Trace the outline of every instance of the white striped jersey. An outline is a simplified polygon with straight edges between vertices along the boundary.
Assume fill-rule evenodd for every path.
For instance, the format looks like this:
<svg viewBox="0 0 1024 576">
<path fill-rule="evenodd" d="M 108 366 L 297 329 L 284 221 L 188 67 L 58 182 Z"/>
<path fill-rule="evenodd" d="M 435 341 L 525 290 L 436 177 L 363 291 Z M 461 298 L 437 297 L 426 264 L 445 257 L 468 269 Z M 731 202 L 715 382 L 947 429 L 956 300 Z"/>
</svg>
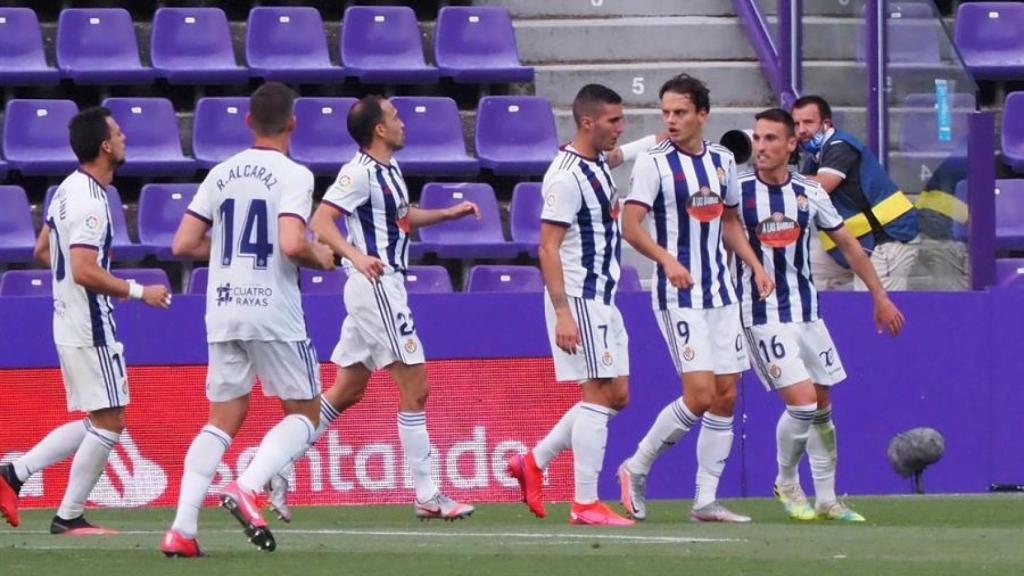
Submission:
<svg viewBox="0 0 1024 576">
<path fill-rule="evenodd" d="M 818 295 L 814 285 L 810 259 L 810 240 L 813 233 L 812 223 L 820 230 L 834 230 L 843 226 L 843 220 L 824 191 L 818 183 L 791 172 L 789 181 L 782 185 L 769 185 L 760 180 L 754 172 L 747 172 L 739 176 L 742 200 L 740 215 L 751 244 L 766 271 L 775 280 L 776 290 L 764 301 L 759 300 L 751 268 L 738 261 L 740 276 L 738 291 L 742 300 L 741 313 L 745 327 L 775 323 L 810 322 L 819 319 Z"/>
<path fill-rule="evenodd" d="M 76 283 L 70 255 L 72 248 L 83 247 L 95 250 L 97 265 L 109 271 L 113 230 L 105 187 L 91 176 L 77 169 L 61 183 L 50 204 L 45 218 L 48 224 L 54 301 L 53 333 L 55 343 L 63 346 L 86 347 L 112 345 L 116 340 L 116 325 L 113 319 L 111 297 L 93 292 Z"/>
<path fill-rule="evenodd" d="M 393 157 L 388 165 L 382 163 L 360 150 L 354 158 L 342 167 L 335 182 L 329 187 L 322 201 L 342 211 L 345 215 L 349 242 L 365 254 L 379 258 L 385 265 L 385 273 L 404 272 L 408 266 L 408 256 L 411 228 L 409 218 L 410 207 L 408 190 L 397 162 Z M 344 264 L 349 274 L 355 273 L 351 263 L 345 259 Z"/>
<path fill-rule="evenodd" d="M 637 156 L 631 177 L 630 192 L 626 202 L 643 205 L 653 213 L 653 236 L 656 242 L 674 256 L 689 271 L 694 285 L 688 289 L 676 289 L 668 282 L 662 265 L 656 266 L 653 277 L 652 301 L 656 309 L 665 310 L 671 307 L 706 309 L 726 306 L 737 302 L 722 236 L 722 216 L 725 209 L 739 206 L 739 190 L 736 180 L 736 168 L 733 154 L 722 146 L 704 141 L 702 154 L 692 155 L 681 150 L 669 139 Z"/>
<path fill-rule="evenodd" d="M 619 225 L 620 201 L 615 183 L 603 152 L 595 159 L 585 157 L 568 144 L 560 150 L 544 176 L 542 187 L 544 202 L 541 217 L 542 221 L 566 227 L 566 234 L 560 248 L 560 258 L 563 269 L 565 292 L 568 296 L 600 301 L 607 305 L 612 305 L 620 275 L 621 237 Z"/>
<path fill-rule="evenodd" d="M 211 251 L 206 302 L 207 342 L 242 340 L 295 342 L 306 340 L 306 329 L 299 286 L 299 266 L 283 254 L 279 240 L 279 218 L 296 218 L 305 223 L 311 213 L 314 178 L 309 170 L 274 149 L 250 148 L 238 153 L 211 169 L 188 208 L 189 213 L 211 225 Z"/>
</svg>

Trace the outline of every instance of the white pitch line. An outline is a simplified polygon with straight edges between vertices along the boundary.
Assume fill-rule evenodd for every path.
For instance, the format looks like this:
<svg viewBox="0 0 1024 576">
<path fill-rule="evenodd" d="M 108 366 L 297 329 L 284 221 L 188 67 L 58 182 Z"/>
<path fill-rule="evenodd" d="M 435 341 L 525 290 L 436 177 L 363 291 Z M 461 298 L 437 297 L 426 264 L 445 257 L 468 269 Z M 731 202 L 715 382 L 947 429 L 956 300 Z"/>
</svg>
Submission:
<svg viewBox="0 0 1024 576">
<path fill-rule="evenodd" d="M 578 534 L 549 532 L 541 533 L 506 532 L 430 532 L 391 530 L 325 529 L 279 529 L 273 531 L 278 534 L 354 536 L 382 536 L 428 538 L 512 538 L 534 540 L 557 538 L 572 541 L 590 541 L 594 540 L 677 544 L 700 543 L 730 543 L 747 541 L 741 538 L 713 538 L 674 536 L 653 536 L 602 534 Z M 0 537 L 9 536 L 50 534 L 47 530 L 19 530 L 0 533 Z M 162 535 L 164 531 L 144 530 L 119 531 L 117 535 Z M 235 533 L 239 530 L 205 530 L 204 533 Z"/>
</svg>

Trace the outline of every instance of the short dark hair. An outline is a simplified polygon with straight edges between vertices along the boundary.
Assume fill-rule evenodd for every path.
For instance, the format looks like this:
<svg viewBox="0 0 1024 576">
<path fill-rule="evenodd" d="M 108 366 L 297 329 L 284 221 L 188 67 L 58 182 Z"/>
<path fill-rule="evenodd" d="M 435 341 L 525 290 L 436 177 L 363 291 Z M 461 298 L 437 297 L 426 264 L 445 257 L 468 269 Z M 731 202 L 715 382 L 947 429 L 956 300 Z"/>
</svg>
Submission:
<svg viewBox="0 0 1024 576">
<path fill-rule="evenodd" d="M 811 105 L 816 106 L 819 112 L 820 117 L 822 121 L 832 119 L 832 111 L 830 105 L 823 97 L 816 95 L 809 95 L 798 98 L 794 103 L 791 108 L 793 110 Z"/>
<path fill-rule="evenodd" d="M 76 114 L 68 124 L 70 145 L 76 157 L 80 163 L 87 163 L 93 161 L 99 156 L 102 143 L 110 138 L 110 128 L 106 119 L 112 115 L 110 110 L 105 107 L 98 106 L 84 109 Z"/>
<path fill-rule="evenodd" d="M 700 80 L 685 73 L 681 73 L 665 82 L 661 87 L 659 94 L 659 99 L 663 98 L 665 92 L 671 92 L 683 95 L 688 95 L 695 106 L 696 110 L 710 112 L 710 92 L 704 83 Z"/>
<path fill-rule="evenodd" d="M 785 110 L 780 108 L 769 108 L 755 115 L 755 121 L 765 120 L 782 124 L 785 126 L 788 136 L 795 136 L 795 122 L 791 114 Z"/>
<path fill-rule="evenodd" d="M 622 104 L 622 99 L 620 95 L 609 87 L 599 84 L 587 84 L 581 88 L 575 97 L 572 110 L 574 120 L 578 126 L 581 122 L 583 117 L 594 113 L 596 107 L 602 104 Z"/>
<path fill-rule="evenodd" d="M 359 100 L 350 110 L 347 117 L 347 124 L 348 132 L 361 149 L 371 146 L 376 126 L 384 121 L 384 115 L 382 105 L 383 97 L 378 95 L 368 95 Z"/>
<path fill-rule="evenodd" d="M 265 83 L 255 90 L 250 97 L 250 106 L 249 113 L 252 120 L 253 129 L 259 134 L 265 136 L 274 136 L 285 131 L 293 115 L 295 92 L 283 83 L 273 81 Z"/>
</svg>

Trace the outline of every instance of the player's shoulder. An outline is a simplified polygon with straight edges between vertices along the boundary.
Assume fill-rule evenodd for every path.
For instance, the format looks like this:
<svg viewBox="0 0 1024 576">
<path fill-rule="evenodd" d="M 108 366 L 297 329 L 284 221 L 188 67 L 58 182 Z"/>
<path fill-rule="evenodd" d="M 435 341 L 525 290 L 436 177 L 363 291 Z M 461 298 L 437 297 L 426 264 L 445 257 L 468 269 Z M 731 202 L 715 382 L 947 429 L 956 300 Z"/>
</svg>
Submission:
<svg viewBox="0 0 1024 576">
<path fill-rule="evenodd" d="M 737 178 L 738 182 L 742 183 L 752 181 L 756 181 L 757 177 L 756 171 L 748 168 L 743 170 L 738 173 Z"/>
<path fill-rule="evenodd" d="M 307 167 L 286 156 L 282 155 L 281 159 L 278 161 L 288 177 L 294 181 L 312 181 L 314 178 L 312 171 Z"/>
<path fill-rule="evenodd" d="M 60 198 L 65 203 L 66 209 L 73 210 L 80 209 L 87 210 L 93 208 L 105 206 L 107 202 L 106 190 L 95 179 L 81 171 L 76 170 L 62 181 L 54 195 L 54 199 Z"/>
<path fill-rule="evenodd" d="M 342 166 L 339 171 L 337 179 L 340 183 L 343 179 L 348 185 L 364 184 L 369 181 L 369 175 L 376 161 L 367 155 L 361 152 L 357 152 L 355 156 Z"/>
<path fill-rule="evenodd" d="M 735 157 L 732 151 L 725 147 L 717 143 L 705 141 L 705 145 L 710 153 L 720 156 L 724 160 L 735 164 Z"/>
<path fill-rule="evenodd" d="M 674 151 L 675 149 L 671 141 L 666 138 L 666 139 L 645 150 L 638 155 L 638 160 L 643 157 L 650 158 L 663 157 Z"/>
<path fill-rule="evenodd" d="M 543 179 L 544 185 L 549 185 L 556 182 L 575 182 L 577 178 L 576 173 L 579 163 L 580 157 L 570 151 L 564 149 L 560 149 L 546 171 Z"/>
<path fill-rule="evenodd" d="M 820 183 L 803 175 L 802 175 L 795 171 L 791 171 L 791 181 L 793 184 L 802 188 L 804 193 L 809 196 L 824 196 L 825 192 Z"/>
</svg>

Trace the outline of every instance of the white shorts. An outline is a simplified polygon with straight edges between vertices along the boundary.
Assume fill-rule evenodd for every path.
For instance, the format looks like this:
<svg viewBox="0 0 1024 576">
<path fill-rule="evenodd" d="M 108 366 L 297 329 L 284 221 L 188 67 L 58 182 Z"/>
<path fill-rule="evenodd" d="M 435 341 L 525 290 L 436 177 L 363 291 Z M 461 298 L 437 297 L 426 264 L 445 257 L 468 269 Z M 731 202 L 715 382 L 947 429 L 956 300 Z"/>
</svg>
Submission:
<svg viewBox="0 0 1024 576">
<path fill-rule="evenodd" d="M 370 371 L 385 367 L 397 361 L 407 365 L 423 364 L 425 360 L 423 347 L 415 327 L 413 316 L 408 304 L 404 280 L 400 274 L 389 274 L 372 283 L 363 274 L 355 273 L 347 281 L 344 288 L 344 301 L 347 314 L 342 326 L 339 340 L 332 354 L 331 361 L 343 368 L 361 363 Z"/>
<path fill-rule="evenodd" d="M 582 344 L 574 354 L 568 354 L 557 346 L 555 336 L 556 314 L 546 289 L 544 295 L 547 329 L 555 367 L 556 379 L 560 381 L 575 381 L 579 383 L 601 378 L 612 378 L 629 375 L 628 337 L 621 314 L 615 306 L 589 299 L 568 297 L 569 307 L 580 333 Z"/>
<path fill-rule="evenodd" d="M 809 322 L 799 322 L 753 326 L 746 329 L 747 340 L 752 352 L 752 364 L 765 387 L 770 390 L 782 388 L 807 380 L 820 385 L 831 386 L 846 379 L 846 372 L 827 328 L 822 319 Z"/>
<path fill-rule="evenodd" d="M 742 373 L 750 367 L 744 341 L 738 304 L 733 304 L 722 307 L 705 309 L 673 308 L 666 310 L 655 310 L 656 318 L 678 373 L 709 371 L 719 375 Z"/>
<path fill-rule="evenodd" d="M 126 368 L 123 353 L 123 345 L 119 342 L 115 342 L 108 346 L 86 347 L 77 347 L 56 345 L 66 391 L 67 405 L 69 411 L 80 411 L 91 412 L 103 409 L 128 406 L 130 398 Z"/>
<path fill-rule="evenodd" d="M 256 376 L 260 379 L 264 395 L 276 397 L 285 400 L 309 400 L 317 397 L 321 391 L 320 373 L 316 350 L 310 341 L 250 341 L 236 340 L 232 341 L 208 343 L 209 359 L 206 386 L 207 399 L 213 402 L 224 402 L 247 395 L 251 392 Z"/>
</svg>

